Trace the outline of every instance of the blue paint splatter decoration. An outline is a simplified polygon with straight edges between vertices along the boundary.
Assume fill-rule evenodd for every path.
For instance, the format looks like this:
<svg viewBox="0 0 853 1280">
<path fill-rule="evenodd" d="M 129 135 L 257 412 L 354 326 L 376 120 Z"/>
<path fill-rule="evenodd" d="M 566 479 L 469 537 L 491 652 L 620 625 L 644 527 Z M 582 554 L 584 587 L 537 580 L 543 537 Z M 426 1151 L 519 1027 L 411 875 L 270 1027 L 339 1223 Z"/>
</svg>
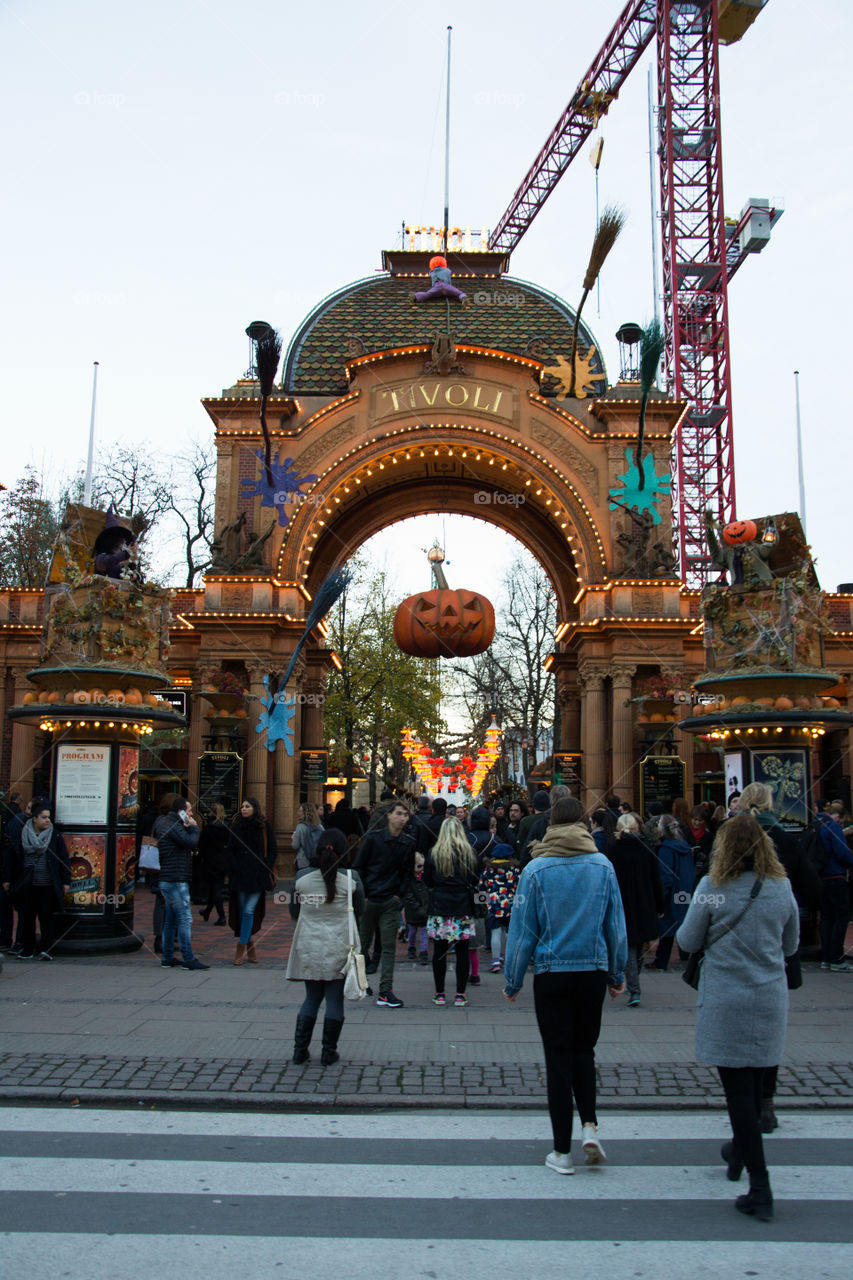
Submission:
<svg viewBox="0 0 853 1280">
<path fill-rule="evenodd" d="M 649 511 L 652 516 L 652 522 L 656 525 L 661 523 L 662 517 L 656 508 L 656 499 L 670 488 L 671 479 L 669 470 L 656 474 L 653 453 L 646 454 L 643 460 L 643 471 L 644 487 L 640 486 L 640 473 L 636 464 L 632 459 L 632 450 L 626 447 L 624 454 L 628 465 L 627 470 L 616 477 L 621 483 L 608 490 L 608 496 L 614 500 L 609 503 L 609 510 L 615 510 L 620 505 L 640 512 Z"/>
<path fill-rule="evenodd" d="M 285 510 L 286 506 L 305 496 L 301 491 L 304 486 L 315 483 L 319 478 L 317 474 L 310 474 L 300 477 L 294 466 L 294 458 L 288 456 L 282 463 L 278 451 L 271 463 L 272 485 L 268 484 L 264 466 L 261 467 L 261 476 L 259 480 L 242 479 L 243 497 L 261 497 L 261 507 L 274 507 L 278 512 L 278 524 L 284 528 L 290 519 Z M 259 449 L 254 455 L 263 463 L 265 454 Z"/>
<path fill-rule="evenodd" d="M 269 693 L 269 677 L 264 675 L 263 682 L 267 694 L 259 699 L 266 710 L 260 714 L 256 733 L 267 732 L 266 744 L 268 751 L 275 752 L 277 741 L 282 741 L 289 756 L 294 755 L 294 729 L 291 723 L 295 712 L 295 698 L 288 698 L 283 684 L 275 695 Z"/>
</svg>

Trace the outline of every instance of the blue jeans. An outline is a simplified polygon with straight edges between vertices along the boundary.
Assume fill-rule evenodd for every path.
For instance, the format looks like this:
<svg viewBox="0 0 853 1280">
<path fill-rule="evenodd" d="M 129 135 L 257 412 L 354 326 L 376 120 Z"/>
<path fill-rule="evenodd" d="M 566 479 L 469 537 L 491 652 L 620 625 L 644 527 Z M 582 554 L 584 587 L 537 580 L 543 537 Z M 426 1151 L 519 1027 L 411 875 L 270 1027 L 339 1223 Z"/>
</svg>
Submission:
<svg viewBox="0 0 853 1280">
<path fill-rule="evenodd" d="M 159 888 L 165 902 L 165 913 L 162 936 L 162 961 L 173 959 L 175 935 L 176 930 L 183 961 L 187 963 L 193 960 L 191 940 L 191 929 L 192 917 L 188 882 L 167 882 L 161 878 Z"/>
<path fill-rule="evenodd" d="M 261 895 L 260 891 L 251 893 L 239 891 L 237 895 L 240 912 L 240 918 L 241 922 L 239 942 L 246 945 L 251 939 L 254 916 L 254 912 Z"/>
</svg>

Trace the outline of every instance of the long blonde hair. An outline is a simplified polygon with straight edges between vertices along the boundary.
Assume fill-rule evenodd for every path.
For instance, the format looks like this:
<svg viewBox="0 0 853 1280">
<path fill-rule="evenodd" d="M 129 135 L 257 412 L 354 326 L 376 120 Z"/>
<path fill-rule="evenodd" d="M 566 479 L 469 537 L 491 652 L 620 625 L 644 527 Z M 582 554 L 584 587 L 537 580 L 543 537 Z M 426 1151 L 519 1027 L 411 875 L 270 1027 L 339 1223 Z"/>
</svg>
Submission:
<svg viewBox="0 0 853 1280">
<path fill-rule="evenodd" d="M 718 886 L 733 880 L 749 870 L 761 877 L 785 879 L 787 873 L 778 858 L 772 841 L 752 814 L 738 814 L 726 821 L 718 831 L 712 848 L 709 871 L 709 876 L 713 883 Z"/>
<path fill-rule="evenodd" d="M 305 801 L 300 806 L 302 813 L 302 821 L 309 826 L 314 827 L 321 825 L 318 813 L 317 806 L 311 802 Z"/>
<path fill-rule="evenodd" d="M 773 801 L 773 792 L 769 785 L 758 782 L 754 782 L 747 785 L 741 793 L 740 798 L 741 811 L 749 810 L 768 811 L 772 809 Z"/>
<path fill-rule="evenodd" d="M 443 821 L 437 839 L 430 856 L 439 876 L 448 878 L 461 871 L 472 875 L 476 872 L 477 864 L 475 853 L 466 836 L 463 827 L 454 816 Z"/>
</svg>

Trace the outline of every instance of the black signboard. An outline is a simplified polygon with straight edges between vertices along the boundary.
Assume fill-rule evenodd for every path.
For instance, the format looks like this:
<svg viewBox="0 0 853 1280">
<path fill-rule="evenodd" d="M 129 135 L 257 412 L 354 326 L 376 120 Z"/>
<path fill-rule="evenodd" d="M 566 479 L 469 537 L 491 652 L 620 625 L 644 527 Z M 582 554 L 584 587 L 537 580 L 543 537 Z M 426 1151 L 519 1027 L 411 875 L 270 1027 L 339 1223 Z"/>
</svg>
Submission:
<svg viewBox="0 0 853 1280">
<path fill-rule="evenodd" d="M 322 750 L 318 751 L 302 750 L 300 754 L 301 758 L 301 768 L 300 781 L 303 786 L 316 783 L 325 783 L 328 775 L 328 751 Z"/>
<path fill-rule="evenodd" d="M 173 688 L 164 688 L 156 691 L 158 695 L 169 703 L 174 711 L 181 716 L 186 717 L 187 711 L 187 697 L 186 690 Z"/>
<path fill-rule="evenodd" d="M 644 758 L 640 765 L 640 805 L 643 816 L 647 814 L 649 804 L 655 801 L 661 802 L 666 810 L 670 812 L 673 799 L 685 796 L 686 776 L 686 766 L 684 761 L 675 756 L 660 756 L 652 755 Z"/>
<path fill-rule="evenodd" d="M 556 752 L 553 756 L 553 775 L 555 784 L 561 784 L 569 787 L 578 795 L 581 787 L 581 753 Z"/>
<path fill-rule="evenodd" d="M 198 759 L 197 807 L 208 810 L 215 803 L 223 804 L 228 821 L 237 814 L 240 805 L 242 786 L 242 759 L 237 752 L 204 752 Z"/>
</svg>

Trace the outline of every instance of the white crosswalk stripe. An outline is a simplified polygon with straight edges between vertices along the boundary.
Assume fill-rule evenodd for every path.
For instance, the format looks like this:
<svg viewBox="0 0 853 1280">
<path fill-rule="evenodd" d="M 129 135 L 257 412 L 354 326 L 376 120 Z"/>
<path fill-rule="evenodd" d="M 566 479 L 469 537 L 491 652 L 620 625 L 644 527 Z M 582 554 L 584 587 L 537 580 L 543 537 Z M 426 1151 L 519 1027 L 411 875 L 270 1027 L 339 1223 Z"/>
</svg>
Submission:
<svg viewBox="0 0 853 1280">
<path fill-rule="evenodd" d="M 575 1144 L 576 1176 L 560 1179 L 543 1166 L 550 1136 L 546 1116 L 528 1111 L 260 1114 L 10 1108 L 0 1111 L 0 1274 L 59 1280 L 89 1277 L 103 1267 L 112 1280 L 137 1280 L 142 1271 L 213 1280 L 250 1268 L 255 1277 L 327 1277 L 345 1268 L 349 1280 L 428 1276 L 439 1280 L 487 1274 L 499 1256 L 501 1274 L 545 1280 L 605 1267 L 608 1280 L 621 1280 L 665 1270 L 682 1278 L 744 1274 L 778 1280 L 809 1275 L 849 1278 L 853 1224 L 849 1210 L 853 1113 L 781 1113 L 781 1127 L 767 1142 L 777 1221 L 762 1225 L 733 1211 L 733 1198 L 741 1189 L 725 1179 L 718 1146 L 728 1135 L 723 1113 L 602 1113 L 599 1133 L 609 1156 L 605 1168 L 585 1168 L 579 1143 Z"/>
</svg>

